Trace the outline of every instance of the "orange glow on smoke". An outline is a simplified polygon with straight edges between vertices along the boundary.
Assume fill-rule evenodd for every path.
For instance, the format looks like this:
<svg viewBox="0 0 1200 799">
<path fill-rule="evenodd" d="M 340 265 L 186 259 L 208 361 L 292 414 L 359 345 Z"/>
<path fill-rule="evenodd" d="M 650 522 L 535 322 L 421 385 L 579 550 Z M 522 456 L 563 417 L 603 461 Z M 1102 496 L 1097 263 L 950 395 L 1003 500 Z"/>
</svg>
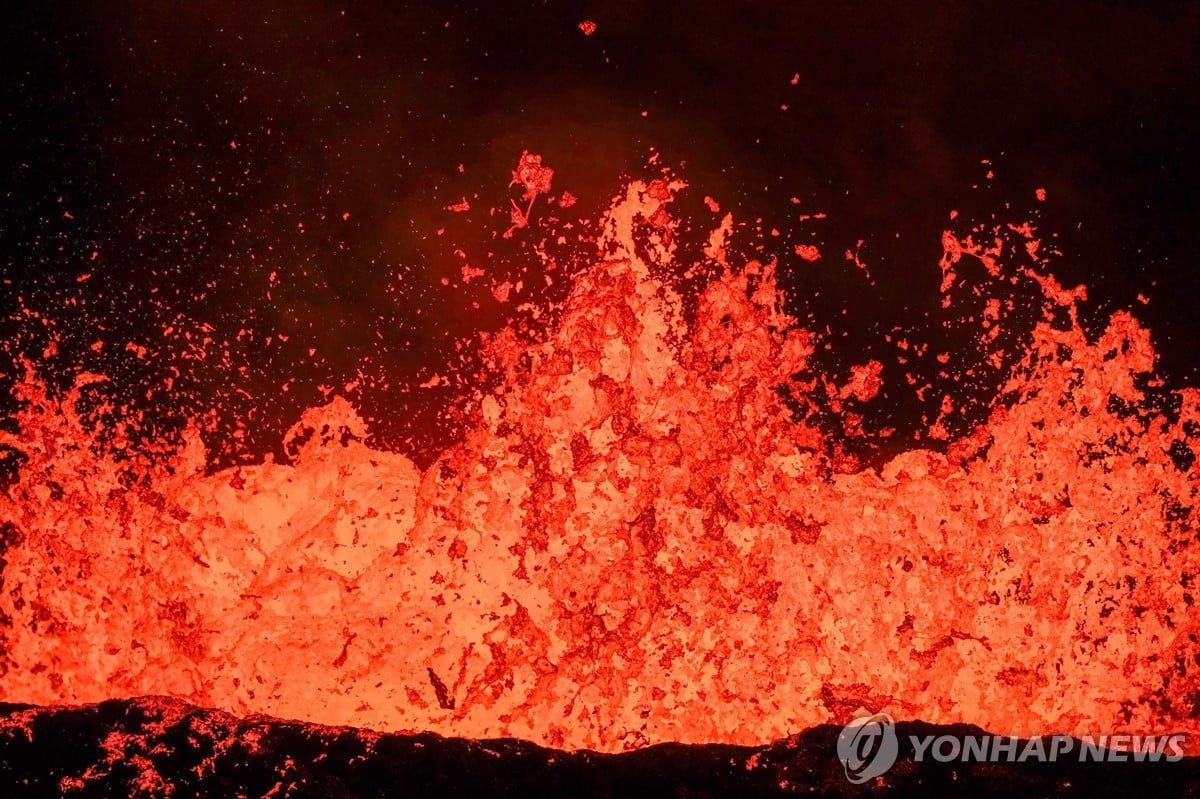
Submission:
<svg viewBox="0 0 1200 799">
<path fill-rule="evenodd" d="M 29 458 L 0 505 L 5 528 L 0 699 L 47 704 L 164 693 L 223 709 L 391 730 L 422 729 L 463 736 L 517 736 L 552 745 L 614 751 L 655 741 L 760 743 L 821 722 L 844 721 L 860 705 L 937 723 L 970 722 L 1003 734 L 1200 731 L 1194 531 L 1187 518 L 1198 488 L 1194 459 L 1179 463 L 1200 430 L 1200 391 L 1178 391 L 1179 413 L 1158 411 L 1139 389 L 1155 362 L 1147 331 L 1128 313 L 1116 313 L 1099 339 L 1087 339 L 1073 313 L 1082 295 L 947 233 L 944 292 L 965 260 L 980 260 L 995 277 L 1039 281 L 1046 313 L 988 422 L 941 453 L 914 448 L 876 470 L 861 468 L 786 402 L 813 390 L 813 338 L 782 312 L 772 263 L 725 264 L 730 218 L 713 234 L 708 252 L 719 275 L 703 289 L 692 321 L 671 282 L 677 225 L 666 210 L 682 182 L 632 183 L 605 218 L 594 264 L 578 276 L 559 320 L 540 343 L 527 344 L 509 330 L 491 340 L 486 357 L 504 380 L 481 400 L 474 425 L 424 473 L 403 455 L 368 448 L 364 423 L 342 398 L 309 410 L 290 436 L 293 464 L 266 463 L 207 474 L 198 434 L 171 457 L 130 456 L 116 440 L 101 446 L 74 410 L 94 376 L 83 375 L 70 395 L 52 398 L 32 377 L 23 384 L 19 431 L 0 439 Z M 514 227 L 524 227 L 537 194 L 549 191 L 549 171 L 526 155 L 517 174 L 530 205 L 514 208 Z M 860 365 L 836 396 L 867 401 L 879 390 L 879 363 Z"/>
</svg>

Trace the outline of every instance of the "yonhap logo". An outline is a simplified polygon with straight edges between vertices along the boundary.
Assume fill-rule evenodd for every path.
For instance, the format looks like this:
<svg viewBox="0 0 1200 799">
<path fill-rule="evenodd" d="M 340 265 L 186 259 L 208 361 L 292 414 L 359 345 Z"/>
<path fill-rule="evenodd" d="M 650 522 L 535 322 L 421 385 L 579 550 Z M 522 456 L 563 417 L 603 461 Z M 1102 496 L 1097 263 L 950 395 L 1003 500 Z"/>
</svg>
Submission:
<svg viewBox="0 0 1200 799">
<path fill-rule="evenodd" d="M 893 718 L 885 712 L 853 719 L 838 733 L 837 752 L 848 780 L 854 784 L 862 784 L 887 772 L 895 762 L 898 754 L 898 742 Z"/>
<path fill-rule="evenodd" d="M 1187 748 L 1186 733 L 1085 735 L 1080 739 L 1060 734 L 1034 736 L 1028 739 L 988 733 L 966 735 L 944 733 L 906 736 L 906 758 L 910 752 L 913 763 L 997 763 L 1020 764 L 1074 760 L 1080 763 L 1122 762 L 1173 763 L 1184 759 Z M 870 714 L 864 709 L 861 716 L 851 721 L 839 732 L 836 750 L 847 779 L 853 784 L 862 784 L 885 774 L 896 763 L 899 752 L 899 739 L 893 718 L 885 713 Z"/>
</svg>

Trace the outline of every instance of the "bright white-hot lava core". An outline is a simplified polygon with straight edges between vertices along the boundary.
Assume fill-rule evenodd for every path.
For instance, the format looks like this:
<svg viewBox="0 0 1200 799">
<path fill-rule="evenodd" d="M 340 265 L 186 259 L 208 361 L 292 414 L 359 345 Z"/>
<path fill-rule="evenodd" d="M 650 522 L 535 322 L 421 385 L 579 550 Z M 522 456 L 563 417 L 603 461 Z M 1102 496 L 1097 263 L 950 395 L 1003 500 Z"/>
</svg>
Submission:
<svg viewBox="0 0 1200 799">
<path fill-rule="evenodd" d="M 1180 390 L 1170 411 L 1150 404 L 1142 391 L 1155 363 L 1148 333 L 1127 313 L 1116 313 L 1102 336 L 1088 338 L 1072 313 L 1080 296 L 969 241 L 945 237 L 946 290 L 964 258 L 1040 283 L 1046 312 L 986 423 L 942 452 L 913 448 L 877 469 L 856 467 L 800 409 L 813 385 L 813 338 L 784 314 L 771 263 L 725 263 L 727 225 L 713 234 L 707 253 L 715 272 L 689 317 L 671 279 L 675 224 L 667 210 L 680 181 L 633 182 L 607 213 L 593 265 L 578 276 L 557 322 L 537 344 L 503 333 L 490 342 L 486 358 L 503 380 L 481 400 L 474 424 L 425 472 L 403 455 L 369 448 L 365 425 L 345 399 L 309 410 L 293 432 L 294 461 L 207 472 L 198 436 L 170 458 L 131 458 L 82 422 L 75 405 L 92 376 L 82 374 L 73 393 L 56 398 L 31 378 L 22 385 L 17 430 L 0 441 L 25 455 L 18 479 L 0 499 L 6 550 L 0 606 L 0 700 L 48 704 L 165 693 L 226 710 L 390 730 L 417 729 L 470 737 L 516 736 L 555 746 L 615 751 L 654 741 L 760 743 L 848 715 L 861 706 L 937 723 L 970 722 L 1003 734 L 1200 731 L 1196 532 L 1190 520 L 1198 485 L 1192 447 L 1200 430 L 1200 391 Z M 880 387 L 877 368 L 856 369 L 842 396 L 868 400 Z"/>
</svg>

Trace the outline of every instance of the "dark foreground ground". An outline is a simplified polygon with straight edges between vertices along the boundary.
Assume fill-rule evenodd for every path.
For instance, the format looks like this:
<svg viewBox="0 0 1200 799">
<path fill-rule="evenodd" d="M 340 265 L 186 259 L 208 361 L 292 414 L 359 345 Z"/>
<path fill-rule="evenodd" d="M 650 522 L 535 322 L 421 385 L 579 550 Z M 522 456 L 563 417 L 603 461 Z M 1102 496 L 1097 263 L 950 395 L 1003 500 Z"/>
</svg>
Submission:
<svg viewBox="0 0 1200 799">
<path fill-rule="evenodd" d="M 980 734 L 977 728 L 898 723 L 900 758 L 887 775 L 864 787 L 849 784 L 835 753 L 838 728 L 824 726 L 764 747 L 659 745 L 619 755 L 549 750 L 520 740 L 462 740 L 429 734 L 389 735 L 258 717 L 242 718 L 169 699 L 153 697 L 68 708 L 45 708 L 0 703 L 0 796 L 133 796 L 278 797 L 437 796 L 704 797 L 800 795 L 840 797 L 865 796 L 1200 796 L 1200 758 L 1176 762 L 1081 764 L 1077 761 L 996 765 L 972 763 L 915 763 L 908 734 Z"/>
</svg>

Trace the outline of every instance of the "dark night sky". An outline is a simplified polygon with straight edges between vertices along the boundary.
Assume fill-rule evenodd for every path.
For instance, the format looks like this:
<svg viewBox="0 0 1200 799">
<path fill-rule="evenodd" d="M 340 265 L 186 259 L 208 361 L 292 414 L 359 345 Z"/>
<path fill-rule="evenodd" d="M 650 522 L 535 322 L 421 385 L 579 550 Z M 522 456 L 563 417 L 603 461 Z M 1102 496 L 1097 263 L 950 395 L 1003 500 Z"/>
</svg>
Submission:
<svg viewBox="0 0 1200 799">
<path fill-rule="evenodd" d="M 655 148 L 691 182 L 697 198 L 709 193 L 738 215 L 837 253 L 861 239 L 876 285 L 836 259 L 820 270 L 786 258 L 792 295 L 824 297 L 803 309 L 836 329 L 836 357 L 860 363 L 893 325 L 921 326 L 937 308 L 939 238 L 952 208 L 969 218 L 1027 219 L 1036 186 L 1048 189 L 1039 222 L 1063 253 L 1053 271 L 1068 284 L 1087 282 L 1100 312 L 1135 306 L 1151 326 L 1173 385 L 1196 384 L 1196 187 L 1200 180 L 1200 3 L 868 3 L 509 2 L 484 4 L 227 3 L 34 3 L 5 23 L 0 99 L 0 308 L 6 316 L 24 305 L 55 319 L 65 344 L 52 369 L 77 364 L 108 372 L 122 397 L 183 412 L 214 407 L 252 423 L 249 451 L 270 448 L 324 384 L 340 385 L 361 366 L 370 379 L 354 396 L 385 443 L 413 451 L 435 439 L 445 395 L 404 390 L 452 361 L 455 340 L 502 324 L 506 312 L 481 286 L 442 288 L 461 263 L 452 250 L 497 251 L 496 274 L 515 267 L 522 243 L 493 243 L 486 208 L 505 205 L 508 175 L 523 148 L 540 154 L 557 170 L 556 186 L 579 196 L 578 216 L 591 216 Z M 180 358 L 163 344 L 162 326 L 207 324 L 217 341 L 230 341 L 233 366 L 188 365 L 170 390 L 144 395 Z M 452 219 L 444 205 L 477 193 L 473 213 Z M 821 225 L 797 223 L 793 195 L 803 209 L 830 215 Z M 9 321 L 3 333 L 19 350 L 31 325 Z M 145 361 L 122 349 L 129 340 L 151 348 Z M 997 178 L 986 182 L 981 159 L 992 159 Z M 590 38 L 576 28 L 586 18 L 599 26 Z"/>
</svg>

